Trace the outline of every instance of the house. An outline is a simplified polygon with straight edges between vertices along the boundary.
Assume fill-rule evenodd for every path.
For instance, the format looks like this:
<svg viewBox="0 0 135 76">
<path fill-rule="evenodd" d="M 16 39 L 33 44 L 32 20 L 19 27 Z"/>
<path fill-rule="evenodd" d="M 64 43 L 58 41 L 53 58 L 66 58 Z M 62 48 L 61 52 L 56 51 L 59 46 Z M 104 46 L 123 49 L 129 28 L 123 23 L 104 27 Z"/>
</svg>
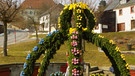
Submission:
<svg viewBox="0 0 135 76">
<path fill-rule="evenodd" d="M 34 23 L 39 24 L 39 16 L 41 15 L 42 11 L 47 10 L 53 6 L 54 5 L 55 5 L 54 1 L 52 0 L 26 0 L 22 3 L 22 7 L 20 13 L 25 20 L 26 21 L 25 24 L 27 26 L 29 26 L 29 30 L 32 26 L 31 27 L 32 22 L 34 25 Z"/>
<path fill-rule="evenodd" d="M 52 7 L 48 10 L 46 11 L 42 14 L 41 14 L 40 18 L 40 22 L 41 26 L 40 27 L 40 31 L 45 31 L 48 35 L 48 33 L 57 29 L 58 18 L 60 13 L 62 10 L 64 6 L 63 5 L 59 3 L 60 4 L 57 4 Z"/>
<path fill-rule="evenodd" d="M 135 30 L 135 0 L 116 0 L 114 1 L 108 6 L 107 7 L 104 11 L 104 12 L 101 18 L 100 23 L 98 27 L 100 27 L 95 31 L 101 31 L 97 33 L 108 32 L 113 32 L 126 31 L 130 31 Z"/>
<path fill-rule="evenodd" d="M 120 0 L 120 4 L 115 8 L 113 9 L 116 13 L 116 31 L 130 31 L 135 30 L 135 0 Z"/>
</svg>

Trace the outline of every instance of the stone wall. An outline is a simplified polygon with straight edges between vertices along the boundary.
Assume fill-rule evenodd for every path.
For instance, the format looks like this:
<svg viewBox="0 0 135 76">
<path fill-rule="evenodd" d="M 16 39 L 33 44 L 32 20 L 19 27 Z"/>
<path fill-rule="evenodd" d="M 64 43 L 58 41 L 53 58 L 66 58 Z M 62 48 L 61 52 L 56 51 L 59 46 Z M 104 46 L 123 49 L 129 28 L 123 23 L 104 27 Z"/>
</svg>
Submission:
<svg viewBox="0 0 135 76">
<path fill-rule="evenodd" d="M 23 63 L 17 63 L 13 64 L 8 64 L 0 65 L 0 76 L 20 76 L 20 73 L 23 67 Z M 61 71 L 62 72 L 66 72 L 66 67 L 67 69 L 66 63 L 50 63 L 50 66 L 49 64 L 48 68 L 46 72 L 46 76 L 50 76 L 50 74 L 56 72 Z M 90 67 L 89 64 L 90 63 L 86 63 L 84 68 L 85 68 L 84 72 L 85 70 L 85 76 L 89 76 L 89 71 L 88 71 Z M 38 70 L 40 64 L 38 63 L 36 63 L 34 71 L 33 76 L 37 76 Z"/>
</svg>

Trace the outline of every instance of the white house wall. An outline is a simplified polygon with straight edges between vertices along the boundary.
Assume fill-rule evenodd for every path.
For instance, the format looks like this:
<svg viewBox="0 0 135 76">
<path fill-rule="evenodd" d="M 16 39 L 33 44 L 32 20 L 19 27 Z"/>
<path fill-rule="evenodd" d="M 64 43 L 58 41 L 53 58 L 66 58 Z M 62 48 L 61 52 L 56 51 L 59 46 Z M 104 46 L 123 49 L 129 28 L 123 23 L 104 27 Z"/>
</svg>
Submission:
<svg viewBox="0 0 135 76">
<path fill-rule="evenodd" d="M 43 31 L 48 31 L 49 32 L 50 20 L 50 15 L 49 14 L 42 16 L 40 19 L 40 24 L 44 24 L 45 27 L 47 23 L 48 27 L 46 28 L 47 27 L 42 28 L 45 30 Z"/>
<path fill-rule="evenodd" d="M 121 14 L 123 15 L 119 15 L 119 10 L 121 9 L 117 9 L 113 10 L 116 11 L 116 27 L 117 29 L 117 24 L 121 23 L 125 23 L 125 31 L 131 31 L 131 20 L 135 19 L 135 13 L 131 13 L 130 9 L 131 11 L 131 7 L 124 7 L 126 8 L 121 8 L 123 13 Z"/>
</svg>

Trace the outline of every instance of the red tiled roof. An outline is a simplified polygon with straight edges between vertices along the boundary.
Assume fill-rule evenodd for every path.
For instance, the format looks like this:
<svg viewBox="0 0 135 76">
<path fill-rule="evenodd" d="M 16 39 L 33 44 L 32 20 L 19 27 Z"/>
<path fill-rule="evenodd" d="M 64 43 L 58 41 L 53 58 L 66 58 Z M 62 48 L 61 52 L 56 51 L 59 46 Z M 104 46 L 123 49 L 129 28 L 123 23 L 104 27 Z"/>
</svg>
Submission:
<svg viewBox="0 0 135 76">
<path fill-rule="evenodd" d="M 55 4 L 53 0 L 25 0 L 22 4 L 22 8 L 31 8 L 38 9 L 43 7 L 44 4 L 46 7 L 46 5 L 50 7 L 54 5 Z"/>
</svg>

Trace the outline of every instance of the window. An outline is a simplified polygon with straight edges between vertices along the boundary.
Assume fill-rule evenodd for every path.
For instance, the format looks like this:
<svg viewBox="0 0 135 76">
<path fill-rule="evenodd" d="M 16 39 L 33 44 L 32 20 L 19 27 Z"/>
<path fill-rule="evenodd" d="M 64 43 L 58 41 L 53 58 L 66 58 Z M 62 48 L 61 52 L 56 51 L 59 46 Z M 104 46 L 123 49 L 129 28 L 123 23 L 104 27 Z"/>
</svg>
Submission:
<svg viewBox="0 0 135 76">
<path fill-rule="evenodd" d="M 46 16 L 46 19 L 48 19 L 48 16 Z"/>
<path fill-rule="evenodd" d="M 134 13 L 135 11 L 134 7 L 133 5 L 130 9 L 131 13 Z"/>
<path fill-rule="evenodd" d="M 119 10 L 119 15 L 122 15 L 122 9 Z"/>
<path fill-rule="evenodd" d="M 103 25 L 104 30 L 105 29 L 108 29 L 108 25 Z"/>
<path fill-rule="evenodd" d="M 135 20 L 131 20 L 131 29 L 135 29 Z"/>
<path fill-rule="evenodd" d="M 43 16 L 43 20 L 44 22 L 44 18 Z"/>
</svg>

